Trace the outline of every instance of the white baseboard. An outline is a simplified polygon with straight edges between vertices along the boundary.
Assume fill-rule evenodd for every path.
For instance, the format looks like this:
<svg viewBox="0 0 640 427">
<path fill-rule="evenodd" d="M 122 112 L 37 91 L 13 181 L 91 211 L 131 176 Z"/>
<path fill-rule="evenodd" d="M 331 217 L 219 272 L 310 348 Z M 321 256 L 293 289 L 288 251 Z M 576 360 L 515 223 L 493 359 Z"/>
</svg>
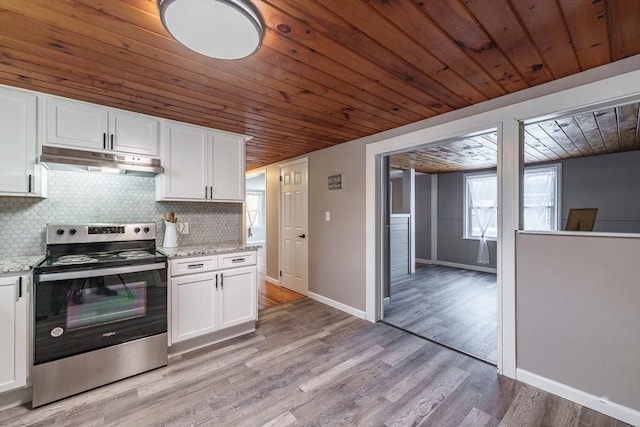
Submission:
<svg viewBox="0 0 640 427">
<path fill-rule="evenodd" d="M 492 273 L 497 273 L 497 269 L 495 268 L 472 265 L 463 264 L 450 262 L 438 260 L 434 264 L 452 267 L 483 272 Z"/>
<path fill-rule="evenodd" d="M 312 292 L 308 292 L 308 297 L 312 299 L 342 311 L 359 318 L 365 319 L 365 312 L 347 305 L 323 296 Z"/>
<path fill-rule="evenodd" d="M 609 401 L 566 385 L 519 368 L 516 371 L 516 379 L 523 382 L 548 392 L 569 400 L 634 426 L 640 426 L 640 411 L 635 410 L 614 402 Z"/>
<path fill-rule="evenodd" d="M 276 279 L 269 276 L 266 276 L 265 279 L 266 281 L 275 285 L 280 286 L 280 284 L 279 280 Z"/>
<path fill-rule="evenodd" d="M 4 393 L 0 395 L 0 411 L 15 407 L 32 401 L 32 386 L 27 387 Z"/>
<path fill-rule="evenodd" d="M 431 260 L 419 258 L 417 258 L 414 260 L 418 263 L 427 264 L 432 264 L 435 263 Z"/>
</svg>

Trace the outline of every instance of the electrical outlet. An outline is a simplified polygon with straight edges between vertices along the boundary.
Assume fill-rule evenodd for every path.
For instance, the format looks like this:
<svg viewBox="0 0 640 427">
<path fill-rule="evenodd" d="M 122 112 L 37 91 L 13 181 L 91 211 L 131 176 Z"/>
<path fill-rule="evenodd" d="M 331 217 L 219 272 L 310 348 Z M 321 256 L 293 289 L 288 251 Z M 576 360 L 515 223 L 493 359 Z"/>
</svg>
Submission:
<svg viewBox="0 0 640 427">
<path fill-rule="evenodd" d="M 182 222 L 182 230 L 181 234 L 185 234 L 183 235 L 189 234 L 189 223 L 187 222 Z"/>
</svg>

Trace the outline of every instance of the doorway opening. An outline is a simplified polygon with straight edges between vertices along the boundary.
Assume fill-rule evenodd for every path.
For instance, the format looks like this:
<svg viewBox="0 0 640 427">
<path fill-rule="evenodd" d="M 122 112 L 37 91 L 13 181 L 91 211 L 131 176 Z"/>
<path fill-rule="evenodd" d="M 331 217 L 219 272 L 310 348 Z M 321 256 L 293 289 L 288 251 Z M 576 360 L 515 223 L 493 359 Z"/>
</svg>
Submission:
<svg viewBox="0 0 640 427">
<path fill-rule="evenodd" d="M 495 366 L 498 358 L 497 330 L 498 326 L 497 313 L 498 303 L 496 270 L 498 230 L 497 130 L 491 130 L 472 135 L 429 144 L 388 156 L 388 185 L 384 187 L 388 210 L 388 256 L 386 260 L 388 284 L 384 290 L 383 322 Z"/>
<path fill-rule="evenodd" d="M 247 173 L 245 184 L 245 236 L 247 244 L 260 246 L 257 250 L 257 297 L 258 310 L 262 310 L 288 302 L 303 297 L 282 287 L 267 274 L 267 259 L 269 252 L 267 245 L 267 227 L 268 223 L 267 195 L 268 181 L 266 168 Z M 271 194 L 268 196 L 278 198 L 277 194 Z"/>
</svg>

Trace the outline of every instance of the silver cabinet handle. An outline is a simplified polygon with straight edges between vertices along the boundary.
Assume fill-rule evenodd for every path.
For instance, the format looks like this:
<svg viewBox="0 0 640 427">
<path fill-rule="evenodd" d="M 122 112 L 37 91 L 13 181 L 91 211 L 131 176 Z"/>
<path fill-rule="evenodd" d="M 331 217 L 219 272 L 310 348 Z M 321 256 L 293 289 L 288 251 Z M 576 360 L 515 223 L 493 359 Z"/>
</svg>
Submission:
<svg viewBox="0 0 640 427">
<path fill-rule="evenodd" d="M 208 190 L 206 185 L 205 188 L 205 199 L 208 199 Z"/>
<path fill-rule="evenodd" d="M 231 260 L 233 264 L 234 263 L 243 262 L 247 259 L 243 257 L 244 258 L 236 258 Z"/>
<path fill-rule="evenodd" d="M 110 137 L 110 149 L 113 150 L 114 148 L 114 134 L 111 134 Z"/>
<path fill-rule="evenodd" d="M 191 264 L 187 265 L 187 269 L 202 268 L 204 267 L 204 264 L 202 263 L 198 263 L 200 264 Z"/>
</svg>

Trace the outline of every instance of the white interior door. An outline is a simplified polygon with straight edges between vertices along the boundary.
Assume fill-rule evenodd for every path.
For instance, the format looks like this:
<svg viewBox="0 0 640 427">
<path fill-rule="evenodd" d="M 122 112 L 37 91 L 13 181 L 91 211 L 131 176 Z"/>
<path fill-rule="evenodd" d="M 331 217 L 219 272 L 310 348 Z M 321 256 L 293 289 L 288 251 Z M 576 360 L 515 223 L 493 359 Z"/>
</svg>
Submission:
<svg viewBox="0 0 640 427">
<path fill-rule="evenodd" d="M 308 212 L 307 197 L 308 191 L 307 184 L 308 168 L 306 159 L 299 162 L 284 165 L 280 167 L 281 185 L 281 207 L 280 211 L 281 219 L 281 285 L 287 288 L 304 295 L 308 294 Z"/>
</svg>

